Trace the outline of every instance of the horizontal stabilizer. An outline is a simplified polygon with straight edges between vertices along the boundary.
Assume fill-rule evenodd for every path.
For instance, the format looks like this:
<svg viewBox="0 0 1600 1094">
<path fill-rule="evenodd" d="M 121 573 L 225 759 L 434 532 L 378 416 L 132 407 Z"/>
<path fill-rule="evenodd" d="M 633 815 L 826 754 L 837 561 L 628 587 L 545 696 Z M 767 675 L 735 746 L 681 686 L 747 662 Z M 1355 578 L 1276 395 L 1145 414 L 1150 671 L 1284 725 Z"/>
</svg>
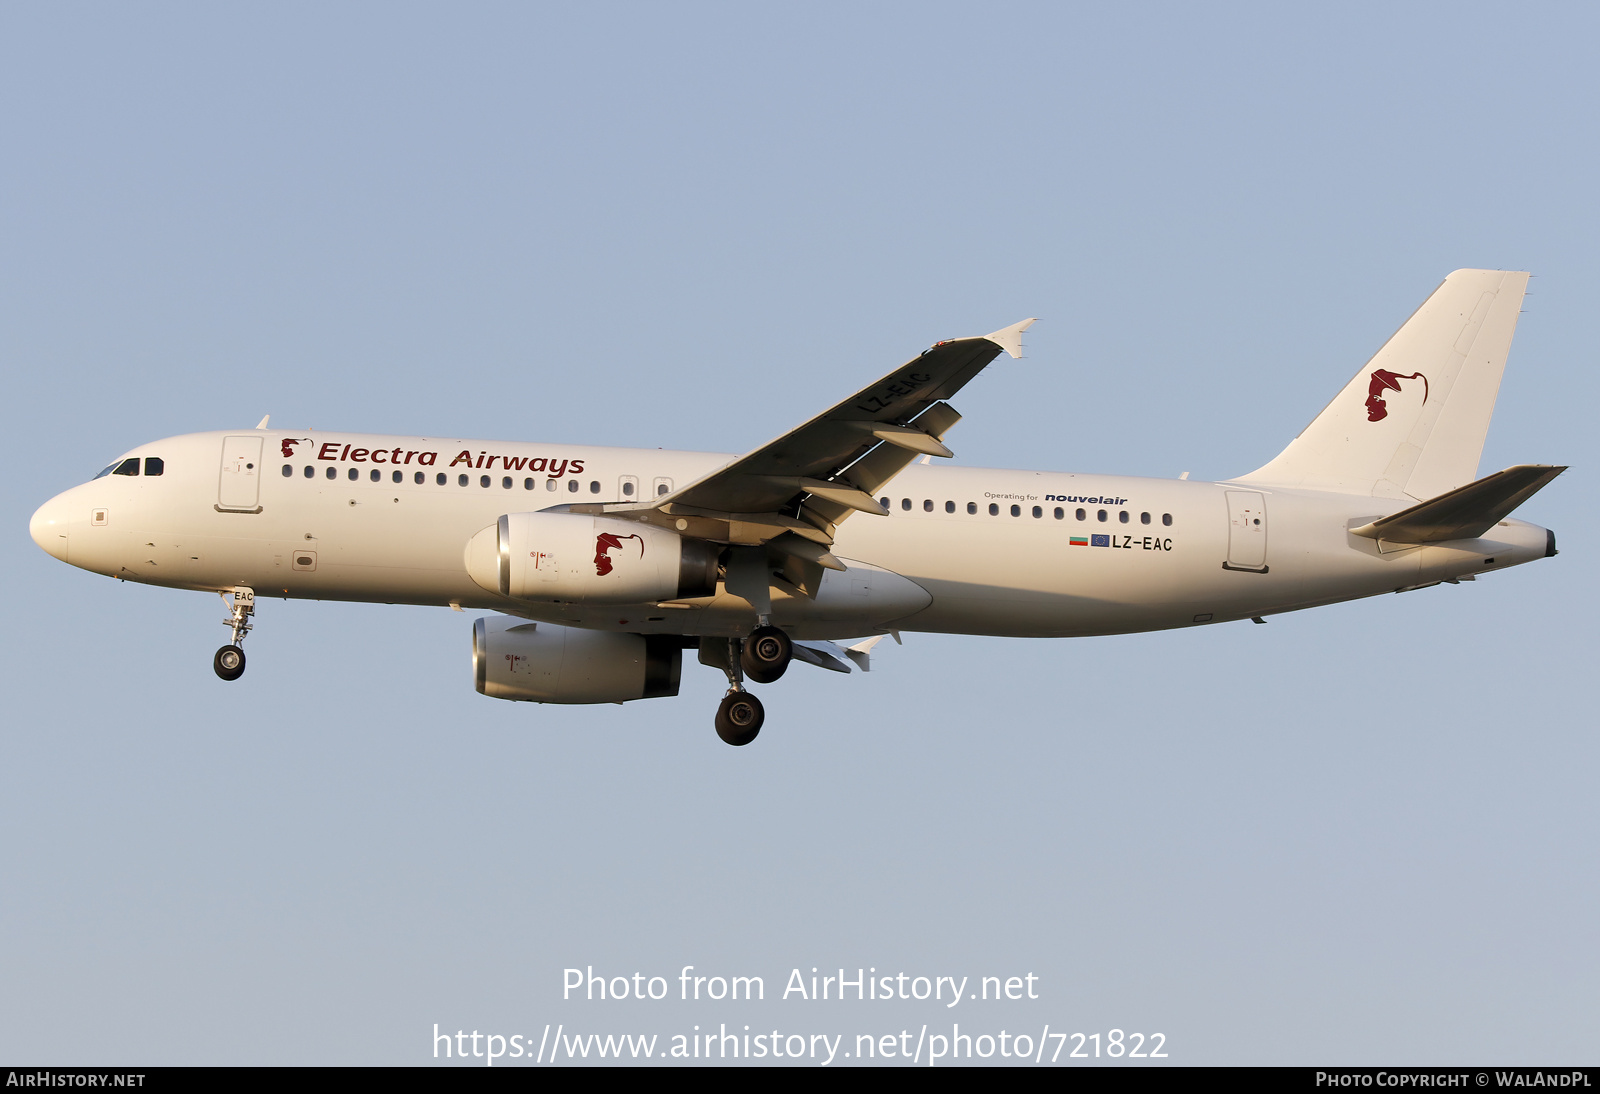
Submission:
<svg viewBox="0 0 1600 1094">
<path fill-rule="evenodd" d="M 1393 543 L 1422 544 L 1480 537 L 1565 470 L 1566 466 L 1520 465 L 1500 471 L 1407 509 L 1351 530 L 1354 535 Z"/>
</svg>

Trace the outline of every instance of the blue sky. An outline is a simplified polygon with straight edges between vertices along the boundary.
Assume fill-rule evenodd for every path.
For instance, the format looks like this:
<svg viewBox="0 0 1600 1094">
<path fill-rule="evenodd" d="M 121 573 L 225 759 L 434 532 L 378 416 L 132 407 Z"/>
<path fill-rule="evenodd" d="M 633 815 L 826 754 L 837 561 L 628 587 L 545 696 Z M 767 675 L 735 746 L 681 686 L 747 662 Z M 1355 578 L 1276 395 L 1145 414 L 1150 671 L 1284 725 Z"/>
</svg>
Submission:
<svg viewBox="0 0 1600 1094">
<path fill-rule="evenodd" d="M 1595 16 L 1580 5 L 1145 6 L 993 5 L 150 5 L 10 5 L 0 15 L 0 371 L 13 472 L 4 478 L 10 606 L 0 666 L 9 705 L 0 750 L 0 1058 L 47 1063 L 429 1063 L 431 1026 L 537 1034 L 546 1022 L 665 1034 L 720 1021 L 851 1033 L 949 1020 L 918 1005 L 822 1013 L 788 1000 L 741 1007 L 561 1002 L 564 967 L 674 974 L 683 965 L 766 976 L 770 992 L 796 966 L 1040 976 L 1041 999 L 970 1016 L 979 1025 L 1164 1032 L 1174 1063 L 1542 1063 L 1594 1055 L 1597 977 L 1593 710 L 1594 364 Z M 32 509 L 134 444 L 176 433 L 274 423 L 318 428 L 740 451 L 765 441 L 934 342 L 1038 315 L 1023 361 L 1000 361 L 962 394 L 952 443 L 962 464 L 1225 478 L 1262 464 L 1296 433 L 1450 270 L 1467 265 L 1535 272 L 1481 469 L 1533 461 L 1573 465 L 1519 514 L 1558 531 L 1561 557 L 1477 582 L 1214 629 L 1067 642 L 912 636 L 851 679 L 798 667 L 770 689 L 760 747 L 726 749 L 710 731 L 716 674 L 688 665 L 680 698 L 587 710 L 500 704 L 472 692 L 469 617 L 414 607 L 265 603 L 244 680 L 222 685 L 207 664 L 225 634 L 214 598 L 108 582 L 54 562 L 24 532 Z"/>
</svg>

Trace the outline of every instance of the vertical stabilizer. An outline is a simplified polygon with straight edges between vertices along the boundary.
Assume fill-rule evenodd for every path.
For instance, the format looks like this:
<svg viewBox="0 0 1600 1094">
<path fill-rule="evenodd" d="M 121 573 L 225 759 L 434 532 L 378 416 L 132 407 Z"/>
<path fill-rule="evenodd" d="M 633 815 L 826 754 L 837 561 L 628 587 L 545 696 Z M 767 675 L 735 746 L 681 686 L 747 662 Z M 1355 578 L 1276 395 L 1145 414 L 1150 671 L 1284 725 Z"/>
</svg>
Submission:
<svg viewBox="0 0 1600 1094">
<path fill-rule="evenodd" d="M 1426 500 L 1474 480 L 1529 274 L 1522 272 L 1459 270 L 1449 276 L 1307 428 L 1280 455 L 1241 481 L 1400 499 Z"/>
</svg>

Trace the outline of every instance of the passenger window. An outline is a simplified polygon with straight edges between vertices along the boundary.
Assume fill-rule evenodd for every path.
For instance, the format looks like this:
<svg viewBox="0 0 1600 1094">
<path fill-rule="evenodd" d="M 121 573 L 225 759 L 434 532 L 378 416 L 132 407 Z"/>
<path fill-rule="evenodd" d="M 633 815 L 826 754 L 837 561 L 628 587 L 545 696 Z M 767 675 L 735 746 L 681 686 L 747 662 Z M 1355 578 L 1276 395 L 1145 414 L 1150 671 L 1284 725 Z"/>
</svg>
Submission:
<svg viewBox="0 0 1600 1094">
<path fill-rule="evenodd" d="M 956 506 L 953 501 L 947 500 L 944 507 L 946 513 L 954 513 L 956 510 Z"/>
<path fill-rule="evenodd" d="M 632 497 L 635 490 L 634 483 L 631 481 L 624 481 L 622 485 L 622 492 L 625 497 Z"/>
<path fill-rule="evenodd" d="M 282 473 L 283 477 L 292 477 L 293 473 L 293 469 L 291 465 L 285 464 L 282 469 Z"/>
<path fill-rule="evenodd" d="M 569 480 L 568 485 L 568 492 L 577 492 L 580 488 L 580 484 L 578 480 Z"/>
<path fill-rule="evenodd" d="M 524 479 L 524 489 L 530 491 L 535 488 L 535 482 L 533 478 L 529 477 Z"/>
<path fill-rule="evenodd" d="M 443 473 L 436 473 L 436 485 L 441 486 L 447 485 L 447 476 Z"/>
<path fill-rule="evenodd" d="M 1097 520 L 1100 522 L 1106 522 L 1108 519 L 1107 511 L 1102 509 L 1097 511 Z"/>
<path fill-rule="evenodd" d="M 1065 514 L 1063 508 L 1059 507 L 1055 507 L 1053 514 L 1055 519 L 1060 520 L 1064 519 Z"/>
<path fill-rule="evenodd" d="M 404 477 L 402 472 L 398 470 L 392 471 L 392 481 L 397 484 L 403 482 Z"/>
<path fill-rule="evenodd" d="M 458 477 L 458 485 L 461 487 L 467 487 L 470 478 L 465 474 L 460 474 Z"/>
<path fill-rule="evenodd" d="M 114 470 L 112 474 L 126 476 L 138 476 L 140 473 L 140 460 L 137 458 L 130 458 L 121 462 Z"/>
<path fill-rule="evenodd" d="M 425 484 L 426 475 L 422 472 L 418 471 L 414 473 L 414 483 L 418 485 Z"/>
<path fill-rule="evenodd" d="M 1086 520 L 1086 511 L 1082 508 L 1075 509 L 1075 519 L 1080 522 Z"/>
<path fill-rule="evenodd" d="M 511 489 L 513 486 L 513 479 L 508 476 L 502 478 L 502 489 Z"/>
<path fill-rule="evenodd" d="M 1034 506 L 1032 509 L 1032 516 L 1037 519 L 1042 517 L 1043 513 L 1042 508 L 1038 506 Z"/>
<path fill-rule="evenodd" d="M 1163 525 L 1170 527 L 1173 523 L 1171 514 L 1163 514 L 1162 519 Z"/>
<path fill-rule="evenodd" d="M 930 513 L 934 511 L 934 502 L 930 499 L 925 499 L 923 503 L 923 510 Z"/>
<path fill-rule="evenodd" d="M 669 491 L 669 484 L 665 482 L 659 482 L 656 486 L 657 497 L 666 495 Z"/>
<path fill-rule="evenodd" d="M 1129 523 L 1129 513 L 1124 510 L 1120 510 L 1118 516 L 1119 523 Z"/>
<path fill-rule="evenodd" d="M 146 477 L 161 476 L 164 472 L 164 462 L 162 458 L 156 457 L 146 457 L 144 463 L 144 473 Z"/>
<path fill-rule="evenodd" d="M 966 510 L 969 515 L 974 515 L 978 512 L 976 502 L 968 502 L 966 508 Z"/>
<path fill-rule="evenodd" d="M 480 488 L 489 488 L 491 484 L 491 476 L 484 475 L 480 477 Z"/>
<path fill-rule="evenodd" d="M 382 472 L 375 468 L 369 472 L 370 481 L 376 483 L 381 481 L 381 473 Z"/>
<path fill-rule="evenodd" d="M 1010 515 L 1014 517 L 1019 517 L 1021 514 L 1021 506 L 1014 504 L 1010 506 Z"/>
<path fill-rule="evenodd" d="M 348 479 L 355 482 L 359 476 L 359 472 L 357 468 L 351 467 L 348 471 Z"/>
<path fill-rule="evenodd" d="M 304 477 L 308 479 L 314 478 L 315 474 L 315 470 L 313 466 L 307 465 L 304 469 Z"/>
<path fill-rule="evenodd" d="M 334 480 L 337 476 L 337 469 L 331 466 L 326 469 L 325 477 L 329 480 Z"/>
<path fill-rule="evenodd" d="M 989 515 L 994 516 L 999 515 L 999 508 L 998 504 L 992 503 L 988 506 Z"/>
<path fill-rule="evenodd" d="M 1141 524 L 1148 525 L 1151 523 L 1151 514 L 1147 512 L 1141 512 L 1140 519 Z"/>
<path fill-rule="evenodd" d="M 546 490 L 552 492 L 558 490 L 558 484 L 556 479 L 546 479 Z"/>
<path fill-rule="evenodd" d="M 589 493 L 596 494 L 600 493 L 601 487 L 600 481 L 594 480 L 590 481 Z"/>
<path fill-rule="evenodd" d="M 912 507 L 911 499 L 907 498 L 903 498 L 901 502 L 901 507 L 903 511 L 910 511 Z"/>
</svg>

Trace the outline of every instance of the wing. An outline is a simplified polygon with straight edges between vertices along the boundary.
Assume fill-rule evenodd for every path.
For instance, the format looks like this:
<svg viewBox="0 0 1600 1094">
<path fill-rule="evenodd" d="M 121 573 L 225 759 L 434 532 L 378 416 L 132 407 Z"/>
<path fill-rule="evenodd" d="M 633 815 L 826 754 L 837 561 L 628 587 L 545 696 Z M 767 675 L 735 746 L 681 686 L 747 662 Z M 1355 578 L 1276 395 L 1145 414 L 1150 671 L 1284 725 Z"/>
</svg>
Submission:
<svg viewBox="0 0 1600 1094">
<path fill-rule="evenodd" d="M 598 507 L 606 513 L 672 526 L 688 535 L 718 542 L 757 545 L 782 538 L 784 551 L 804 563 L 843 569 L 828 552 L 837 525 L 853 512 L 888 515 L 872 495 L 908 464 L 921 455 L 951 456 L 941 438 L 961 417 L 946 402 L 1003 351 L 1020 358 L 1022 334 L 1035 320 L 1028 319 L 988 335 L 941 342 L 872 384 L 787 433 L 715 471 L 647 505 L 627 503 Z"/>
</svg>

